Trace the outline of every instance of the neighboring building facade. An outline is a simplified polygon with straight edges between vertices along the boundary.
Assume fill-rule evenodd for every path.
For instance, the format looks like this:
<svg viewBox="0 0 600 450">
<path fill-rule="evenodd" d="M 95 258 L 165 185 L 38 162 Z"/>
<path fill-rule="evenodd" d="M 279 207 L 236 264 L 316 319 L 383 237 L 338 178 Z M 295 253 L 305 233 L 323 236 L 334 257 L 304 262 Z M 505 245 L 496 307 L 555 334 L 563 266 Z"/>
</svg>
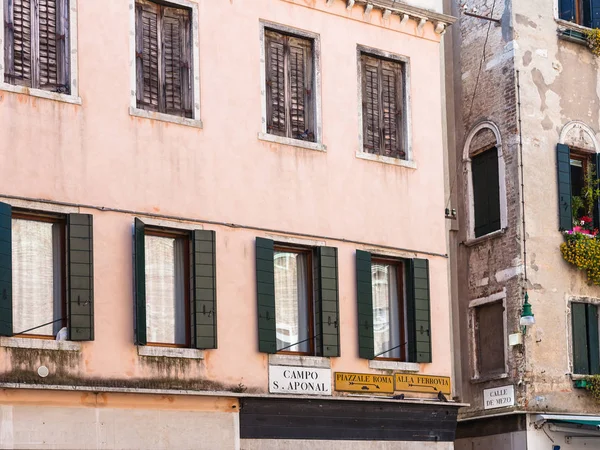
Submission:
<svg viewBox="0 0 600 450">
<path fill-rule="evenodd" d="M 573 229 L 573 220 L 589 215 L 598 228 L 598 204 L 587 211 L 576 203 L 586 185 L 585 172 L 598 164 L 599 101 L 598 92 L 598 61 L 586 44 L 584 33 L 587 27 L 596 27 L 596 2 L 559 1 L 474 0 L 453 4 L 453 12 L 461 18 L 453 30 L 454 60 L 454 122 L 449 126 L 456 135 L 449 157 L 449 199 L 459 215 L 450 232 L 455 305 L 454 336 L 461 349 L 455 353 L 457 396 L 471 406 L 460 411 L 456 448 L 532 449 L 551 448 L 571 449 L 594 448 L 599 445 L 597 429 L 600 407 L 582 386 L 581 377 L 598 373 L 597 305 L 600 301 L 600 286 L 587 284 L 586 274 L 564 260 L 560 248 L 565 239 L 561 230 Z M 520 323 L 526 293 L 532 308 L 536 324 L 523 328 Z M 596 184 L 596 173 L 588 183 Z"/>
<path fill-rule="evenodd" d="M 452 366 L 448 272 L 444 218 L 441 35 L 454 19 L 443 14 L 439 0 L 349 0 L 155 1 L 87 2 L 79 0 L 0 0 L 0 48 L 0 364 L 0 447 L 5 448 L 352 448 L 453 448 L 458 403 L 453 402 L 449 381 Z"/>
</svg>

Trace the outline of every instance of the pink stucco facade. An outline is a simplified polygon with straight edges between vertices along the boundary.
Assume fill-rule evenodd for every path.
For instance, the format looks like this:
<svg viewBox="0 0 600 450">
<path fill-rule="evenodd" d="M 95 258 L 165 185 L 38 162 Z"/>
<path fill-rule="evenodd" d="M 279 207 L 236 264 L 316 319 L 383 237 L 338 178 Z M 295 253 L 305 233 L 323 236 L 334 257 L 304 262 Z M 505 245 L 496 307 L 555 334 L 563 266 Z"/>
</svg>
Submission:
<svg viewBox="0 0 600 450">
<path fill-rule="evenodd" d="M 432 363 L 420 364 L 421 374 L 451 376 L 451 341 L 444 210 L 443 144 L 440 39 L 434 19 L 421 24 L 412 17 L 403 24 L 398 13 L 384 19 L 382 9 L 374 8 L 366 18 L 363 4 L 347 9 L 346 1 L 306 0 L 192 0 L 197 7 L 199 89 L 195 94 L 202 128 L 131 115 L 132 71 L 130 1 L 77 1 L 77 87 L 81 105 L 0 90 L 0 200 L 16 207 L 94 214 L 95 341 L 82 342 L 77 356 L 39 350 L 28 361 L 13 349 L 0 348 L 0 371 L 8 381 L 13 370 L 32 371 L 42 362 L 72 379 L 94 379 L 96 384 L 118 385 L 121 380 L 162 379 L 164 389 L 189 380 L 209 380 L 221 391 L 243 384 L 249 392 L 268 393 L 268 355 L 258 352 L 255 259 L 255 237 L 339 248 L 340 357 L 329 360 L 332 371 L 390 373 L 369 368 L 369 361 L 358 357 L 355 252 L 359 249 L 390 256 L 428 259 L 430 264 Z M 133 339 L 133 300 L 132 227 L 135 216 L 149 223 L 216 230 L 218 329 L 218 349 L 204 351 L 204 359 L 149 363 L 139 355 Z M 262 140 L 261 51 L 260 20 L 319 34 L 321 90 L 316 99 L 322 114 L 322 151 Z M 409 58 L 409 87 L 411 167 L 360 158 L 357 45 L 372 48 Z"/>
</svg>

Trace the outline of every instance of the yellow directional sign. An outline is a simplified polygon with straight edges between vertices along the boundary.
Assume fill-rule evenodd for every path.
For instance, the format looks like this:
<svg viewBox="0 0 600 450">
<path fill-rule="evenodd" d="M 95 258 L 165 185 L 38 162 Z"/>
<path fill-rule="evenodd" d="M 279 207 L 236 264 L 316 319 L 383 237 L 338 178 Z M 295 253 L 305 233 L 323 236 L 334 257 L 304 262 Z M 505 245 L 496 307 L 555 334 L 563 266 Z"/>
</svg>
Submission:
<svg viewBox="0 0 600 450">
<path fill-rule="evenodd" d="M 451 381 L 449 377 L 423 375 L 419 374 L 403 374 L 397 373 L 395 376 L 395 391 L 403 391 L 427 393 L 432 393 L 436 394 L 440 392 L 447 394 L 451 394 Z"/>
<path fill-rule="evenodd" d="M 338 391 L 357 392 L 362 393 L 394 393 L 394 381 L 392 375 L 365 374 L 355 373 L 350 373 L 336 372 L 334 377 L 335 381 L 335 390 Z"/>
</svg>

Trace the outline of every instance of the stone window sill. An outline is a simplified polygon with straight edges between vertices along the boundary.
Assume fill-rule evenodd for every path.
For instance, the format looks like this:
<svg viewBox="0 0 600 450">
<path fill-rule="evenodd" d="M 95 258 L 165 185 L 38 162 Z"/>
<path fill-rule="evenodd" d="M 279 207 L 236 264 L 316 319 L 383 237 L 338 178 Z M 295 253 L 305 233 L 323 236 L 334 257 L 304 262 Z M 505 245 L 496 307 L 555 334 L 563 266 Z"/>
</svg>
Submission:
<svg viewBox="0 0 600 450">
<path fill-rule="evenodd" d="M 404 167 L 412 169 L 417 169 L 416 161 L 404 160 L 385 156 L 377 155 L 360 151 L 355 154 L 357 158 L 381 163 L 386 164 Z"/>
<path fill-rule="evenodd" d="M 506 233 L 506 228 L 501 228 L 501 229 L 476 238 L 469 239 L 463 242 L 464 245 L 468 247 L 476 245 L 482 242 L 496 238 L 501 236 Z"/>
<path fill-rule="evenodd" d="M 67 351 L 81 351 L 81 345 L 79 342 L 67 341 L 61 341 L 42 339 L 30 338 L 0 337 L 0 347 L 34 349 L 46 350 Z"/>
<path fill-rule="evenodd" d="M 388 370 L 400 371 L 407 372 L 420 372 L 420 363 L 404 362 L 395 361 L 373 360 L 369 360 L 369 368 L 373 369 Z"/>
<path fill-rule="evenodd" d="M 326 357 L 321 357 L 297 355 L 273 354 L 269 354 L 269 365 L 288 366 L 296 366 L 312 368 L 330 368 L 331 364 L 330 359 Z"/>
<path fill-rule="evenodd" d="M 178 358 L 187 359 L 193 359 L 204 360 L 204 352 L 201 350 L 189 348 L 166 347 L 154 346 L 144 346 L 137 346 L 139 356 L 156 357 Z"/>
<path fill-rule="evenodd" d="M 324 144 L 305 141 L 298 139 L 283 137 L 260 132 L 258 135 L 258 139 L 263 141 L 285 145 L 317 151 L 326 152 L 327 148 Z"/>
<path fill-rule="evenodd" d="M 39 89 L 30 88 L 23 86 L 12 85 L 7 83 L 0 83 L 0 90 L 14 93 L 27 95 L 40 98 L 62 102 L 77 105 L 81 105 L 82 101 L 80 97 L 77 96 L 47 91 Z"/>
<path fill-rule="evenodd" d="M 502 373 L 502 374 L 486 376 L 483 376 L 471 379 L 471 383 L 482 383 L 490 381 L 499 380 L 508 378 L 508 373 Z"/>
<path fill-rule="evenodd" d="M 134 107 L 130 107 L 129 114 L 136 117 L 159 121 L 181 125 L 202 129 L 203 125 L 201 120 L 193 119 L 161 113 L 156 112 L 152 111 L 148 111 Z"/>
</svg>

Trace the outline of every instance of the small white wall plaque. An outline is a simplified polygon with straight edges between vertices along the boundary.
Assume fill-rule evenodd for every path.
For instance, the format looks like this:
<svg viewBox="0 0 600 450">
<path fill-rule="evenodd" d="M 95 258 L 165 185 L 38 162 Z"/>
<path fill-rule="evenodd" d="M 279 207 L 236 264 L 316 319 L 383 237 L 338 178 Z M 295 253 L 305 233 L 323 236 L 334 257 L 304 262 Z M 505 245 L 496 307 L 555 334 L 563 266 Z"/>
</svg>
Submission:
<svg viewBox="0 0 600 450">
<path fill-rule="evenodd" d="M 495 388 L 487 389 L 484 390 L 484 409 L 491 409 L 507 407 L 515 405 L 514 386 L 512 385 L 508 385 Z"/>
<path fill-rule="evenodd" d="M 269 365 L 269 393 L 288 394 L 317 395 L 332 395 L 331 387 L 332 383 L 331 370 L 332 369 L 299 367 L 293 366 L 279 366 Z"/>
</svg>

